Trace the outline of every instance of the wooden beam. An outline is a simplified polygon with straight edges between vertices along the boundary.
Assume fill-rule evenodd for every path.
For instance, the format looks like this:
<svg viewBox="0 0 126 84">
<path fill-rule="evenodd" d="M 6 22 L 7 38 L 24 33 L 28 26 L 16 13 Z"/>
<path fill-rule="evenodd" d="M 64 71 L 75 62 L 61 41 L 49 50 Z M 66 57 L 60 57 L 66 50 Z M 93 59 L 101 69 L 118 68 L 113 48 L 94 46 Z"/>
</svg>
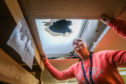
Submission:
<svg viewBox="0 0 126 84">
<path fill-rule="evenodd" d="M 8 55 L 0 48 L 0 80 L 3 81 L 13 84 L 39 84 L 39 80 L 37 79 L 32 75 L 28 72 L 20 65 L 15 61 Z"/>
<path fill-rule="evenodd" d="M 13 17 L 14 18 L 16 23 L 19 23 L 17 22 L 21 20 L 20 19 L 24 18 L 23 14 L 17 0 L 11 0 L 13 1 L 9 0 L 5 0 L 5 2 L 8 7 L 8 8 L 10 11 Z M 32 41 L 34 45 L 35 45 L 35 57 L 41 69 L 44 70 L 44 65 L 40 58 L 40 56 L 37 48 L 35 44 L 34 43 L 34 41 L 32 37 Z"/>
<path fill-rule="evenodd" d="M 13 17 L 17 24 L 18 21 L 21 21 L 19 20 L 23 18 L 23 15 L 17 2 L 17 0 L 5 0 L 6 5 L 7 5 L 10 12 L 13 16 Z"/>
<path fill-rule="evenodd" d="M 122 14 L 122 18 L 126 17 L 126 0 L 106 0 L 108 1 L 104 0 L 48 0 L 50 1 L 46 0 L 20 0 L 22 3 L 23 9 L 24 9 L 27 16 L 31 16 L 37 18 L 62 18 L 60 19 L 65 18 L 80 18 L 84 19 L 82 18 L 92 19 L 96 19 L 100 17 L 100 15 L 104 13 L 111 16 L 121 16 Z M 125 15 L 124 13 L 125 11 Z"/>
</svg>

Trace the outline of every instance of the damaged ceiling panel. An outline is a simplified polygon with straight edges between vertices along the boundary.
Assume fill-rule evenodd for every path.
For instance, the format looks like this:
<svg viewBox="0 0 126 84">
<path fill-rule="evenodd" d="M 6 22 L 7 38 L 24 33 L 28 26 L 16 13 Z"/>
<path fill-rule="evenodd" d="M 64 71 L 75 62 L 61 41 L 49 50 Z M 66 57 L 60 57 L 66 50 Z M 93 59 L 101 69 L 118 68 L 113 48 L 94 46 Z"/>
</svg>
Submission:
<svg viewBox="0 0 126 84">
<path fill-rule="evenodd" d="M 73 50 L 72 43 L 74 39 L 79 37 L 79 38 L 81 37 L 84 41 L 84 42 L 88 43 L 88 49 L 91 51 L 93 51 L 96 46 L 96 42 L 97 44 L 102 37 L 100 36 L 104 33 L 107 26 L 101 22 L 97 20 L 91 20 L 71 19 L 61 20 L 55 19 L 35 19 L 38 31 L 42 46 L 43 46 L 44 51 L 47 55 L 48 58 L 66 57 L 68 57 L 72 55 L 75 55 L 76 57 L 76 54 L 73 54 Z M 68 29 L 72 30 L 71 31 L 71 33 L 65 33 L 63 32 L 67 30 Z M 55 25 L 54 30 L 49 29 L 51 26 L 52 28 L 55 23 Z M 69 23 L 70 21 L 70 24 L 68 24 L 64 23 L 64 21 L 68 22 Z M 67 26 L 69 28 L 66 28 L 66 24 Z M 63 22 L 59 22 L 62 21 L 63 21 Z M 57 31 L 58 29 L 58 33 Z M 60 29 L 60 33 L 59 31 Z M 62 27 L 59 27 L 60 26 Z"/>
<path fill-rule="evenodd" d="M 73 50 L 72 43 L 75 38 L 80 37 L 80 33 L 81 34 L 84 27 L 83 28 L 84 24 L 85 26 L 86 20 L 78 19 L 67 19 L 63 20 L 53 19 L 35 19 L 38 31 L 42 46 L 43 46 L 44 51 L 47 55 L 48 58 L 57 57 L 66 57 L 66 56 L 68 57 Z M 53 30 L 49 29 L 51 28 L 55 28 Z M 64 22 L 61 22 L 62 21 Z"/>
</svg>

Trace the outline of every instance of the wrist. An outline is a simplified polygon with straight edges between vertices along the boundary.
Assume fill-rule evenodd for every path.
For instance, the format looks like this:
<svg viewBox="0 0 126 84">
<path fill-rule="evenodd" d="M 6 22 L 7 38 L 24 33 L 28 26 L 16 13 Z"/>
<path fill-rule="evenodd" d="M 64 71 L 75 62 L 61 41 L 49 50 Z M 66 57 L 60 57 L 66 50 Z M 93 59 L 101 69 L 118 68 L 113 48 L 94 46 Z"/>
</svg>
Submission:
<svg viewBox="0 0 126 84">
<path fill-rule="evenodd" d="M 45 55 L 41 56 L 43 55 L 40 55 L 41 59 L 42 61 L 43 59 L 43 61 L 47 59 Z"/>
<path fill-rule="evenodd" d="M 106 15 L 102 15 L 100 20 L 105 24 L 107 25 L 110 24 L 113 18 Z"/>
</svg>

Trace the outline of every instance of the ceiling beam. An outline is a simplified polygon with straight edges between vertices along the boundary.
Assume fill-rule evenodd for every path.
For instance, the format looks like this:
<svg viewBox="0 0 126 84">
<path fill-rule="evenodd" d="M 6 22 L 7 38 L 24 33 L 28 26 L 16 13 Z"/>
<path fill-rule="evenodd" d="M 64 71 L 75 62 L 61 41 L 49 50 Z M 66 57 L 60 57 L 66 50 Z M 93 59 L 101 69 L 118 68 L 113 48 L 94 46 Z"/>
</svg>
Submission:
<svg viewBox="0 0 126 84">
<path fill-rule="evenodd" d="M 9 0 L 5 0 L 5 2 L 14 19 L 17 24 L 23 17 L 24 19 L 24 16 L 20 7 L 17 0 L 12 0 L 14 1 Z M 41 69 L 44 70 L 44 65 L 41 59 L 40 60 L 40 56 L 37 48 L 35 44 L 34 43 L 35 47 L 35 57 Z M 32 39 L 33 44 L 34 42 L 33 37 Z M 30 28 L 30 30 L 31 30 L 31 29 Z"/>
<path fill-rule="evenodd" d="M 13 84 L 39 84 L 39 80 L 33 76 L 33 75 L 28 72 L 20 65 L 15 61 L 8 55 L 0 48 L 0 80 L 3 81 Z"/>
<path fill-rule="evenodd" d="M 22 6 L 27 16 L 31 16 L 35 18 L 80 18 L 95 19 L 99 18 L 101 14 L 107 14 L 107 15 L 119 17 L 120 15 L 122 18 L 126 18 L 126 13 L 125 15 L 126 11 L 126 0 L 106 0 L 108 1 L 104 0 L 20 0 Z"/>
</svg>

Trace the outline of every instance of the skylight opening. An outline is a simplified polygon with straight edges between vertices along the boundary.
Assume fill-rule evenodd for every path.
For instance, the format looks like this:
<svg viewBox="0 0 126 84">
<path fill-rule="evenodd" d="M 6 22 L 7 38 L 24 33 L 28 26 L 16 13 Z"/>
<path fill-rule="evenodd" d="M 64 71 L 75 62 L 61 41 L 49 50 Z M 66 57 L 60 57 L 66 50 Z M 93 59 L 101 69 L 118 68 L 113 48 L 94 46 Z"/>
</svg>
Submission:
<svg viewBox="0 0 126 84">
<path fill-rule="evenodd" d="M 68 54 L 72 51 L 73 51 L 72 45 L 73 39 L 77 38 L 77 36 L 78 38 L 80 34 L 82 29 L 82 26 L 85 21 L 86 20 L 78 19 L 67 19 L 63 20 L 55 19 L 35 19 L 35 20 L 37 27 L 38 31 L 42 46 L 43 46 L 44 51 L 47 55 L 49 57 L 48 55 L 58 54 L 62 55 L 63 54 Z M 61 28 L 61 25 L 59 26 L 61 29 L 62 30 L 58 30 L 58 28 L 56 32 L 54 27 L 53 31 L 49 28 L 52 28 L 50 27 L 54 25 L 52 24 L 57 22 L 58 21 L 61 23 L 65 22 L 66 21 L 69 24 L 64 23 L 68 26 L 65 26 L 66 30 L 63 30 L 63 28 Z"/>
</svg>

